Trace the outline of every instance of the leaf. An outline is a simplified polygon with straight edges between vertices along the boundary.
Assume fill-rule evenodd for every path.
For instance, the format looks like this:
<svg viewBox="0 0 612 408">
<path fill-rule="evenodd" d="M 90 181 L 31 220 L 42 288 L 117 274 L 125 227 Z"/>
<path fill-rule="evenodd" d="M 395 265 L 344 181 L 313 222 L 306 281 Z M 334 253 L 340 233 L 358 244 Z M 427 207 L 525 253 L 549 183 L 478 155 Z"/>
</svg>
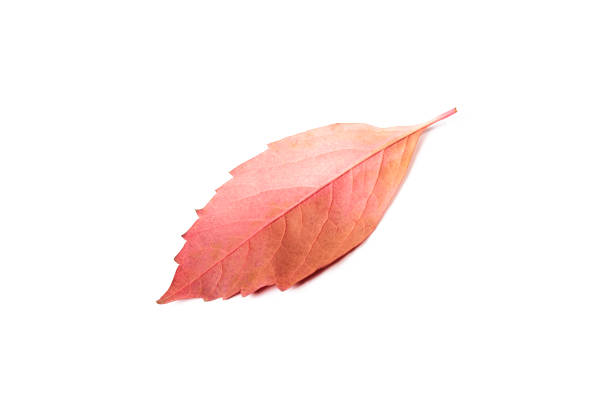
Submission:
<svg viewBox="0 0 612 408">
<path fill-rule="evenodd" d="M 454 109 L 424 124 L 405 127 L 379 128 L 364 124 L 336 124 L 304 132 L 269 144 L 267 150 L 231 171 L 232 179 L 216 190 L 216 194 L 205 207 L 197 212 L 199 218 L 183 236 L 187 242 L 174 260 L 179 264 L 170 287 L 157 303 L 167 303 L 175 300 L 200 297 L 206 300 L 231 297 L 239 293 L 246 296 L 265 286 L 275 285 L 283 291 L 342 256 L 361 243 L 373 232 L 397 191 L 405 175 L 419 138 L 425 128 L 455 113 Z"/>
</svg>

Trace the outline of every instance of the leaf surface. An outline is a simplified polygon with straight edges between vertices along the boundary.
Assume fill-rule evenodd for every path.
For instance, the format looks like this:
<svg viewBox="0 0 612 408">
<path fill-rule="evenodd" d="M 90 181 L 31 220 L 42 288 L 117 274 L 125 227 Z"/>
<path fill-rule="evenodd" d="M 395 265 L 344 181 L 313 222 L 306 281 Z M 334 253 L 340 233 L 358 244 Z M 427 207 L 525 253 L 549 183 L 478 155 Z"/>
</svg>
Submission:
<svg viewBox="0 0 612 408">
<path fill-rule="evenodd" d="M 231 171 L 232 179 L 216 190 L 216 194 L 203 209 L 197 211 L 198 219 L 184 235 L 186 243 L 175 259 L 179 265 L 169 288 L 157 303 L 167 303 L 175 300 L 200 297 L 206 300 L 231 297 L 239 293 L 245 296 L 263 287 L 273 285 L 285 290 L 348 252 L 361 243 L 373 232 L 397 191 L 405 175 L 421 133 L 430 125 L 455 113 L 454 109 L 426 123 L 415 126 L 380 128 L 364 124 L 336 124 L 307 131 L 269 144 L 267 150 Z"/>
</svg>

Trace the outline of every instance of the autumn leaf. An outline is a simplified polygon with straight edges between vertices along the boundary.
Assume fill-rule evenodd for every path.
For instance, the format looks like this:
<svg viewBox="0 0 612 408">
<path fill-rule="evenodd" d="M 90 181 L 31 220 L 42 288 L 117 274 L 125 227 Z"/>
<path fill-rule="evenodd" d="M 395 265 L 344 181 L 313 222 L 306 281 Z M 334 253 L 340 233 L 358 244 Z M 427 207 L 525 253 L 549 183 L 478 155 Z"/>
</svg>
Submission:
<svg viewBox="0 0 612 408">
<path fill-rule="evenodd" d="M 204 208 L 197 211 L 198 219 L 183 236 L 187 242 L 174 260 L 179 264 L 170 287 L 157 303 L 167 303 L 175 300 L 200 297 L 206 300 L 231 297 L 239 293 L 246 296 L 263 287 L 273 285 L 285 290 L 345 254 L 365 240 L 377 226 L 404 178 L 420 135 L 430 125 L 455 113 L 455 108 L 422 125 L 386 128 L 379 128 L 364 124 L 336 124 L 307 131 L 269 144 L 267 150 L 231 171 L 232 179 L 216 190 L 216 194 Z"/>
</svg>

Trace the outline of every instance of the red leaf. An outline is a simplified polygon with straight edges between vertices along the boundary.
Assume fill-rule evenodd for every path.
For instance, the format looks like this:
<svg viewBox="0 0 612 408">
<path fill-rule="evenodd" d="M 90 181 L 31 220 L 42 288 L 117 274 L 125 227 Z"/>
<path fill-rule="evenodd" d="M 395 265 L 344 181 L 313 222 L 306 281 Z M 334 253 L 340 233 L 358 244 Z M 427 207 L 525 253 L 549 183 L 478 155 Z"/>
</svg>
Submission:
<svg viewBox="0 0 612 408">
<path fill-rule="evenodd" d="M 199 218 L 183 236 L 187 241 L 175 260 L 179 265 L 169 289 L 157 303 L 165 303 L 180 299 L 200 297 L 209 300 L 221 297 L 226 299 L 240 292 L 244 297 L 265 286 L 275 285 L 283 291 L 337 259 L 361 243 L 373 232 L 389 205 L 405 175 L 417 142 L 423 130 L 432 124 L 455 113 L 454 109 L 424 124 L 406 127 L 378 128 L 364 124 L 336 124 L 304 132 L 270 144 L 268 150 L 232 170 L 232 179 L 218 189 L 217 193 L 203 209 L 197 211 Z"/>
</svg>

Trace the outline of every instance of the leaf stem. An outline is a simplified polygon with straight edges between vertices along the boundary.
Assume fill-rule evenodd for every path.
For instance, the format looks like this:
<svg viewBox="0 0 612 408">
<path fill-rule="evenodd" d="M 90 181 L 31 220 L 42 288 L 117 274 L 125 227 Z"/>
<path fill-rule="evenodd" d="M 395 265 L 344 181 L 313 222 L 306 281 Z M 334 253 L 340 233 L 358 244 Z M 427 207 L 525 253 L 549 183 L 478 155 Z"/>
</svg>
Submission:
<svg viewBox="0 0 612 408">
<path fill-rule="evenodd" d="M 458 109 L 454 108 L 450 110 L 425 123 L 422 128 L 426 128 L 450 116 L 456 113 Z"/>
</svg>

